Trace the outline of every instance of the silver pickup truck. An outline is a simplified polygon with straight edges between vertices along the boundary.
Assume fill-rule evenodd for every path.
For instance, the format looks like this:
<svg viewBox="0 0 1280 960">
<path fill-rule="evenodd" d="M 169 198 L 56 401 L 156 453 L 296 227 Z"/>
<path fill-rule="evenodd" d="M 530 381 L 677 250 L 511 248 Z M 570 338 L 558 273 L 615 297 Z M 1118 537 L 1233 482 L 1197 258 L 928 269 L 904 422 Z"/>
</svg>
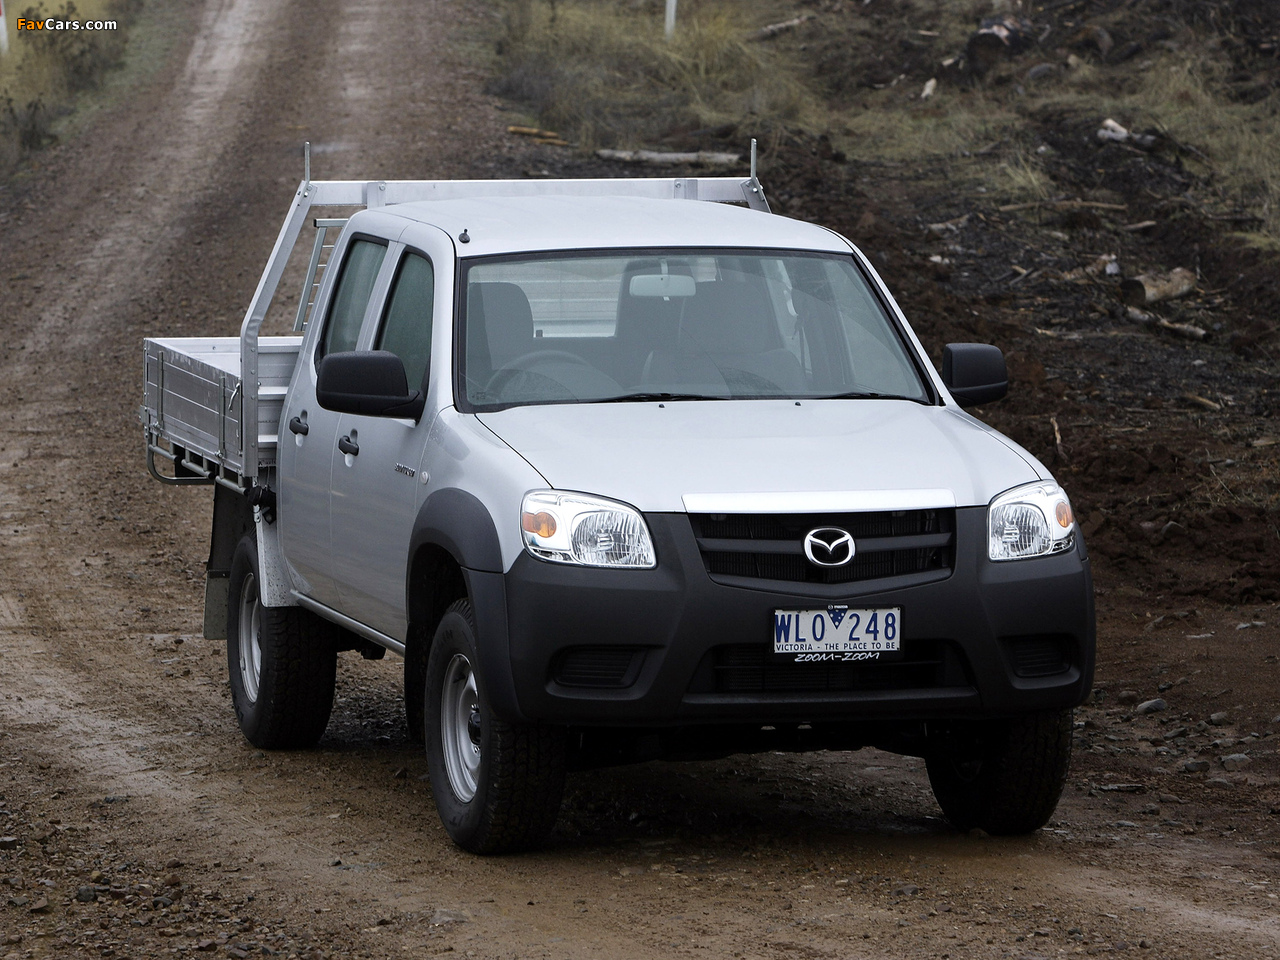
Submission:
<svg viewBox="0 0 1280 960">
<path fill-rule="evenodd" d="M 1073 709 L 1087 698 L 1094 668 L 1095 632 L 1089 561 L 1067 496 L 1036 458 L 962 409 L 1005 395 L 1005 362 L 995 346 L 949 344 L 940 375 L 870 262 L 846 239 L 824 228 L 771 214 L 756 176 L 748 178 L 482 182 L 302 181 L 237 337 L 146 340 L 144 419 L 149 470 L 164 483 L 214 485 L 214 517 L 206 588 L 205 635 L 226 640 L 232 697 L 244 736 L 264 749 L 314 745 L 329 722 L 338 652 L 402 655 L 409 732 L 424 739 L 434 799 L 451 838 L 468 851 L 495 852 L 531 846 L 554 826 L 567 769 L 657 758 L 711 758 L 745 751 L 879 748 L 923 757 L 941 809 L 958 828 L 1017 834 L 1042 827 L 1057 805 L 1070 757 Z M 315 236 L 292 337 L 258 334 L 299 233 L 314 224 Z M 355 208 L 349 219 L 314 219 L 320 208 Z"/>
</svg>

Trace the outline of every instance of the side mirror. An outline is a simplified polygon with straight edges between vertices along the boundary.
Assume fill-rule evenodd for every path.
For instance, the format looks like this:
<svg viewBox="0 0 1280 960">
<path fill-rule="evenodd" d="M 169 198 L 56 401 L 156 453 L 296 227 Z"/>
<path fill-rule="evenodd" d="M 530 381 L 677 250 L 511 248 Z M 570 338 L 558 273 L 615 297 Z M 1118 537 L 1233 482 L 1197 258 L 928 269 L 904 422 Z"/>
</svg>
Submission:
<svg viewBox="0 0 1280 960">
<path fill-rule="evenodd" d="M 419 390 L 409 390 L 403 363 L 397 355 L 388 351 L 352 351 L 328 354 L 321 359 L 318 371 L 317 399 L 321 407 L 337 412 L 418 420 L 425 406 L 425 399 Z"/>
<path fill-rule="evenodd" d="M 973 343 L 953 343 L 945 346 L 943 354 L 942 378 L 951 394 L 961 407 L 973 406 L 998 400 L 1006 396 L 1008 388 L 1008 376 L 1005 361 L 999 348 L 992 345 Z"/>
</svg>

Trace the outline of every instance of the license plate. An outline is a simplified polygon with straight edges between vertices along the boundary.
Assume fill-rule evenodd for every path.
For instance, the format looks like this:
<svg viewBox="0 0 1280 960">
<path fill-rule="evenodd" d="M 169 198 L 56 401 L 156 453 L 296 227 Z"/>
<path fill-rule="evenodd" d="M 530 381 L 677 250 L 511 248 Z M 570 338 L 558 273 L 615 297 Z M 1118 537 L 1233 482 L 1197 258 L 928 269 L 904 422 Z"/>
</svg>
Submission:
<svg viewBox="0 0 1280 960">
<path fill-rule="evenodd" d="M 798 662 L 853 661 L 896 657 L 900 650 L 901 608 L 856 609 L 834 604 L 824 609 L 796 610 L 775 610 L 773 653 Z"/>
</svg>

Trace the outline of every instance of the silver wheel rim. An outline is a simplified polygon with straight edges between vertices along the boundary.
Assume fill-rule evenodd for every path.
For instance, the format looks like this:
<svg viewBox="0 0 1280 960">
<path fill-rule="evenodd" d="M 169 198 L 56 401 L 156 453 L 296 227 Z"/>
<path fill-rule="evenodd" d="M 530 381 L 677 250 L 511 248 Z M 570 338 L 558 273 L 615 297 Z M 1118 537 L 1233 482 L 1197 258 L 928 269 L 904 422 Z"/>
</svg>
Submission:
<svg viewBox="0 0 1280 960">
<path fill-rule="evenodd" d="M 261 671 L 260 623 L 261 609 L 254 576 L 251 572 L 245 578 L 241 588 L 238 628 L 239 668 L 243 688 L 248 701 L 255 704 L 258 697 Z"/>
<path fill-rule="evenodd" d="M 476 793 L 481 754 L 479 743 L 479 702 L 474 673 L 467 658 L 456 653 L 449 664 L 444 677 L 441 704 L 440 728 L 445 765 L 450 785 L 457 799 L 465 803 L 473 799 Z"/>
</svg>

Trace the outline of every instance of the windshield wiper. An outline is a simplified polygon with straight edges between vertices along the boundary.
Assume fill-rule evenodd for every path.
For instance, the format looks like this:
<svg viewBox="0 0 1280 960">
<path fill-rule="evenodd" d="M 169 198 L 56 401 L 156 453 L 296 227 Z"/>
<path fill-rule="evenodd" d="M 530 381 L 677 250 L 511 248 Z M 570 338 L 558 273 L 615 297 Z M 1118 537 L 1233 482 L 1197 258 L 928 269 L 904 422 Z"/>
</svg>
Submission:
<svg viewBox="0 0 1280 960">
<path fill-rule="evenodd" d="M 582 402 L 605 403 L 655 401 L 726 400 L 731 398 L 725 396 L 684 393 L 658 392 L 638 392 Z"/>
<path fill-rule="evenodd" d="M 925 403 L 921 398 L 895 394 L 890 394 L 866 391 L 855 391 L 833 395 L 821 395 L 811 398 L 816 400 L 825 399 L 881 399 L 904 400 L 920 403 Z"/>
</svg>

